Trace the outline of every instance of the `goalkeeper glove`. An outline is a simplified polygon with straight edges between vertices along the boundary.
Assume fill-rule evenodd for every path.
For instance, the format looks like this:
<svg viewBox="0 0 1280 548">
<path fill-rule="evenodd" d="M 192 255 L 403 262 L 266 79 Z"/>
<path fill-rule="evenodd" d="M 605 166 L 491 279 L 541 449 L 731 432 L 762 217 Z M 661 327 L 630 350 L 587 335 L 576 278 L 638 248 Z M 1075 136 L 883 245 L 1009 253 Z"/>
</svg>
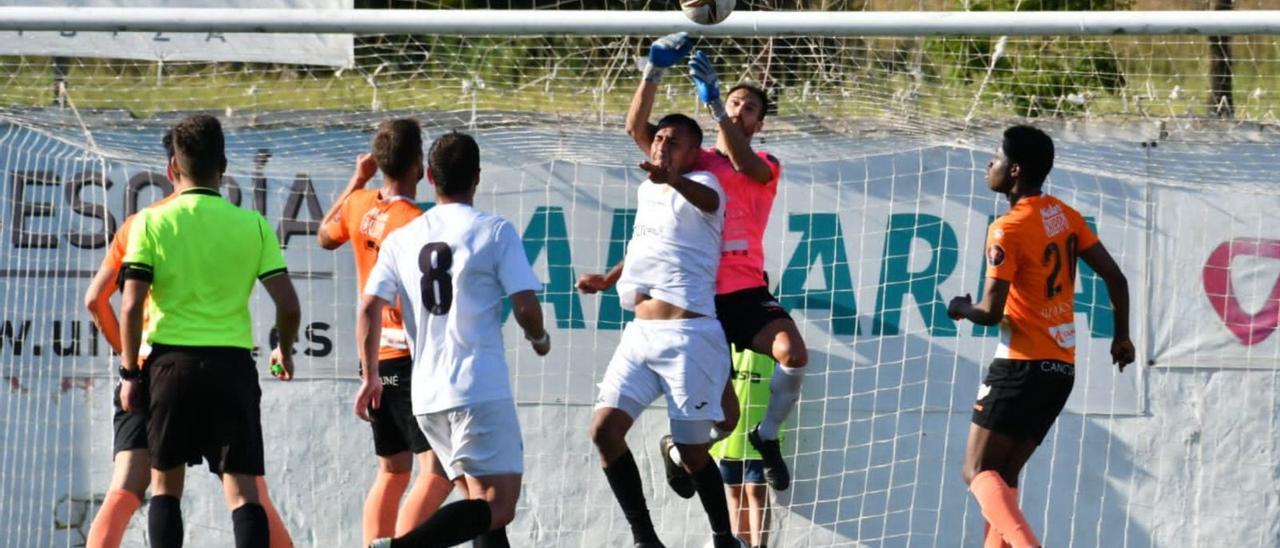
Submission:
<svg viewBox="0 0 1280 548">
<path fill-rule="evenodd" d="M 644 70 L 644 80 L 655 84 L 659 82 L 668 68 L 672 67 L 687 55 L 693 47 L 693 42 L 685 31 L 661 37 L 653 42 L 650 47 L 647 64 Z"/>
<path fill-rule="evenodd" d="M 690 75 L 696 89 L 697 95 L 702 102 L 707 105 L 713 119 L 718 123 L 727 117 L 724 104 L 720 97 L 719 80 L 714 68 L 705 53 L 699 50 L 689 59 Z"/>
</svg>

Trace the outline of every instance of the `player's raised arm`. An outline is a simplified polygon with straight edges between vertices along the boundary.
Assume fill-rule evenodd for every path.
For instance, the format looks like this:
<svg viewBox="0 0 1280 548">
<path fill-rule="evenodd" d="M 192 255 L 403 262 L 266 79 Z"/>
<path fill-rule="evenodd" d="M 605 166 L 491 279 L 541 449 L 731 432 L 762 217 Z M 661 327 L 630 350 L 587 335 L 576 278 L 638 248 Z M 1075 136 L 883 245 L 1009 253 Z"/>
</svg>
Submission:
<svg viewBox="0 0 1280 548">
<path fill-rule="evenodd" d="M 656 183 L 668 185 L 682 196 L 691 204 L 706 213 L 714 213 L 721 208 L 721 198 L 719 193 L 707 186 L 675 172 L 669 168 L 658 166 L 650 162 L 643 162 L 639 166 L 649 173 L 650 180 Z"/>
<path fill-rule="evenodd" d="M 357 156 L 356 169 L 346 188 L 335 200 L 323 219 L 317 237 L 322 248 L 330 250 L 338 248 L 349 239 L 341 222 L 340 213 L 347 199 L 353 192 L 365 188 L 368 182 L 377 174 L 378 164 L 371 154 L 364 153 Z"/>
<path fill-rule="evenodd" d="M 1135 348 L 1130 338 L 1129 325 L 1129 293 L 1127 279 L 1103 244 L 1100 242 L 1080 252 L 1080 258 L 1103 279 L 1111 299 L 1115 329 L 1111 350 L 1113 361 L 1121 371 L 1135 360 Z"/>
<path fill-rule="evenodd" d="M 720 94 L 720 81 L 707 55 L 699 50 L 689 59 L 690 74 L 699 98 L 708 108 L 713 119 L 717 122 L 726 153 L 737 171 L 745 174 L 753 180 L 762 184 L 767 184 L 775 178 L 774 170 L 766 161 L 755 154 L 751 148 L 749 137 L 739 124 L 745 117 L 757 124 L 761 124 L 767 105 L 758 98 L 750 100 L 735 96 L 729 100 L 742 102 L 735 105 L 734 116 L 730 115 Z"/>
<path fill-rule="evenodd" d="M 693 42 L 684 31 L 660 37 L 651 44 L 643 77 L 631 101 L 626 118 L 626 130 L 643 152 L 648 153 L 656 128 L 649 121 L 658 84 L 668 69 L 681 61 L 693 47 Z"/>
</svg>

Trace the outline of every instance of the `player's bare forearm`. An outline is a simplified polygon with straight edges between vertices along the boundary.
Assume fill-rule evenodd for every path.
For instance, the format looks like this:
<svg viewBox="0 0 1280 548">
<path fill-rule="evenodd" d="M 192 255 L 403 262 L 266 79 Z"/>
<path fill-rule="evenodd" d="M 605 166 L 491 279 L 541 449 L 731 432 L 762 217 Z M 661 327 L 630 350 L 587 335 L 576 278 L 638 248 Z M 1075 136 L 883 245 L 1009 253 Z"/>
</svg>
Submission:
<svg viewBox="0 0 1280 548">
<path fill-rule="evenodd" d="M 281 273 L 261 281 L 276 306 L 276 327 L 278 334 L 278 346 L 285 355 L 291 355 L 293 346 L 296 341 L 301 321 L 301 312 L 300 303 L 290 277 L 287 273 Z"/>
<path fill-rule="evenodd" d="M 966 319 L 976 324 L 986 326 L 993 326 L 999 324 L 1003 319 L 1003 314 L 1010 286 L 1008 281 L 988 277 L 985 282 L 983 297 L 979 303 L 973 303 L 971 297 L 967 295 L 953 298 L 948 307 L 948 314 L 953 319 Z"/>
<path fill-rule="evenodd" d="M 150 284 L 143 280 L 128 279 L 124 284 L 119 321 L 121 330 L 122 348 L 122 365 L 128 369 L 138 368 L 138 359 L 142 336 L 142 327 L 145 303 Z"/>
<path fill-rule="evenodd" d="M 1104 282 L 1108 290 L 1112 305 L 1115 330 L 1115 340 L 1130 340 L 1129 314 L 1130 300 L 1127 278 L 1117 270 L 1115 274 L 1104 278 Z"/>
<path fill-rule="evenodd" d="M 528 339 L 540 339 L 546 334 L 541 306 L 534 291 L 520 291 L 510 296 L 510 300 L 514 317 Z"/>
<path fill-rule="evenodd" d="M 1127 279 L 1103 244 L 1098 243 L 1080 253 L 1080 258 L 1102 278 L 1108 290 L 1112 303 L 1116 340 L 1130 340 L 1129 319 L 1129 293 Z"/>
<path fill-rule="evenodd" d="M 649 154 L 655 130 L 653 125 L 649 123 L 657 87 L 656 83 L 645 80 L 641 80 L 629 106 L 626 118 L 626 131 L 633 139 L 642 152 Z"/>
<path fill-rule="evenodd" d="M 703 185 L 685 177 L 679 177 L 669 185 L 694 206 L 706 213 L 714 213 L 720 209 L 720 195 L 708 186 Z"/>
<path fill-rule="evenodd" d="M 389 302 L 377 296 L 367 295 L 362 295 L 358 310 L 356 330 L 356 334 L 358 345 L 358 356 L 362 365 L 362 372 L 366 380 L 378 378 L 378 356 L 380 344 L 382 311 Z"/>
<path fill-rule="evenodd" d="M 115 283 L 118 271 L 107 264 L 102 264 L 92 280 L 85 296 L 85 305 L 98 329 L 108 343 L 116 353 L 122 353 L 122 346 L 119 323 L 110 301 L 111 296 L 114 291 Z"/>
<path fill-rule="evenodd" d="M 624 261 L 620 261 L 612 267 L 606 275 L 606 282 L 611 286 L 615 285 L 620 278 L 624 267 Z"/>
<path fill-rule="evenodd" d="M 738 125 L 729 118 L 725 118 L 719 122 L 719 130 L 724 137 L 728 149 L 726 152 L 735 169 L 753 180 L 762 184 L 768 184 L 773 178 L 773 173 L 768 163 L 757 155 L 752 149 L 749 141 Z"/>
</svg>

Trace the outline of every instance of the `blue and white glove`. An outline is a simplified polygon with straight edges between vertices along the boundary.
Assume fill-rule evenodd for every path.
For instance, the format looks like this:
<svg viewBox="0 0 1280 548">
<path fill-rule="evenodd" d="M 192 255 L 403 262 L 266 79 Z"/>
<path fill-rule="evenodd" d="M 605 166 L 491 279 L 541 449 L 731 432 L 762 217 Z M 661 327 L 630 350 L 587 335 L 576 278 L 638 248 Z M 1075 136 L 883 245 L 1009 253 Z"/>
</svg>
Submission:
<svg viewBox="0 0 1280 548">
<path fill-rule="evenodd" d="M 708 57 L 703 51 L 699 50 L 689 59 L 690 76 L 695 86 L 698 97 L 708 108 L 713 119 L 718 123 L 727 117 L 723 101 L 720 96 L 719 79 Z"/>
<path fill-rule="evenodd" d="M 644 70 L 644 80 L 656 84 L 661 80 L 667 69 L 680 62 L 693 49 L 693 42 L 685 31 L 661 37 L 653 42 L 650 47 L 647 63 Z"/>
</svg>

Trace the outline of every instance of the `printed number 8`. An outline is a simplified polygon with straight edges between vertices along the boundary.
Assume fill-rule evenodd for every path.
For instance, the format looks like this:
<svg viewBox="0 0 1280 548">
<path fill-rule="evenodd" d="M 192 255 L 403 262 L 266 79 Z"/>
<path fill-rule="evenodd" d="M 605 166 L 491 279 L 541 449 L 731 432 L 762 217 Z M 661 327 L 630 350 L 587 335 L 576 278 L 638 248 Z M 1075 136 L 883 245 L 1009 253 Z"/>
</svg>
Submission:
<svg viewBox="0 0 1280 548">
<path fill-rule="evenodd" d="M 445 242 L 433 242 L 425 245 L 419 253 L 418 263 L 423 276 L 420 282 L 420 289 L 426 311 L 434 315 L 445 315 L 450 311 L 453 298 L 452 278 L 449 271 L 452 265 L 452 250 Z"/>
</svg>

